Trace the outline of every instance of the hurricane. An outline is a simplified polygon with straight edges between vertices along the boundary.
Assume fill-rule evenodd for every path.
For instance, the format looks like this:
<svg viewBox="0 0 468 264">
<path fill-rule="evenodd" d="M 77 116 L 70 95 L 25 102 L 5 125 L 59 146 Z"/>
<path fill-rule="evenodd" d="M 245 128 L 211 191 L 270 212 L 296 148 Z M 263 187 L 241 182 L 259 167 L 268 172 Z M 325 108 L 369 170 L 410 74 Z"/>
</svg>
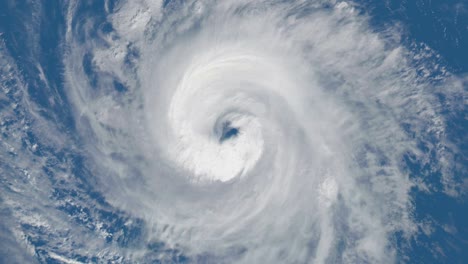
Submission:
<svg viewBox="0 0 468 264">
<path fill-rule="evenodd" d="M 439 62 L 439 55 L 424 44 L 403 42 L 404 28 L 396 23 L 377 29 L 372 26 L 371 17 L 358 3 L 343 1 L 252 1 L 240 0 L 138 1 L 105 1 L 90 11 L 79 1 L 66 2 L 55 11 L 63 14 L 59 37 L 61 80 L 56 83 L 48 81 L 49 71 L 39 62 L 30 64 L 44 89 L 34 93 L 29 90 L 4 43 L 1 48 L 3 101 L 7 97 L 17 105 L 2 110 L 2 132 L 9 134 L 3 139 L 1 200 L 8 232 L 4 233 L 10 253 L 22 248 L 27 254 L 23 258 L 45 263 L 412 263 L 409 253 L 423 234 L 429 237 L 435 223 L 418 217 L 419 202 L 414 193 L 442 193 L 455 199 L 466 196 L 466 161 L 461 143 L 467 136 L 454 136 L 450 124 L 463 111 L 466 100 L 466 76 L 455 74 Z M 24 117 L 12 125 L 8 118 L 15 115 Z M 23 134 L 34 135 L 34 140 L 21 140 Z M 43 99 L 47 107 L 34 101 L 35 96 Z M 17 92 L 7 86 L 13 82 L 19 87 Z"/>
</svg>

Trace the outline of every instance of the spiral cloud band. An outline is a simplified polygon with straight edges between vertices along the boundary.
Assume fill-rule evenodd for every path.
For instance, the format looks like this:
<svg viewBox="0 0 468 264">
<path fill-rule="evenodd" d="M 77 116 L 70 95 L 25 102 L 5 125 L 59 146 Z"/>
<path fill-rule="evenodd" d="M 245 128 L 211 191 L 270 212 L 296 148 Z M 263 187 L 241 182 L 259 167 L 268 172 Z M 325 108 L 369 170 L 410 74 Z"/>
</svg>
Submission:
<svg viewBox="0 0 468 264">
<path fill-rule="evenodd" d="M 115 6 L 106 5 L 106 25 L 113 29 L 94 32 L 91 25 L 100 21 L 73 16 L 79 5 L 70 5 L 66 38 L 68 50 L 65 66 L 67 83 L 83 145 L 87 166 L 92 169 L 97 188 L 111 205 L 145 222 L 144 238 L 147 244 L 162 243 L 166 249 L 180 250 L 190 261 L 204 263 L 393 263 L 399 256 L 399 249 L 394 242 L 395 235 L 408 238 L 417 233 L 418 224 L 412 218 L 413 207 L 410 192 L 418 183 L 410 178 L 411 170 L 407 161 L 422 164 L 429 158 L 427 149 L 432 149 L 440 161 L 431 165 L 442 173 L 448 191 L 451 187 L 451 177 L 443 173 L 455 165 L 447 151 L 450 145 L 444 137 L 445 123 L 439 112 L 440 102 L 434 94 L 437 89 L 454 108 L 459 107 L 451 101 L 461 87 L 458 80 L 431 63 L 423 64 L 417 58 L 430 58 L 430 50 L 405 47 L 400 44 L 398 27 L 376 32 L 369 27 L 366 15 L 351 3 L 332 1 L 175 1 L 141 1 L 122 2 Z M 152 257 L 147 246 L 135 252 L 121 252 L 122 258 L 145 262 Z"/>
</svg>

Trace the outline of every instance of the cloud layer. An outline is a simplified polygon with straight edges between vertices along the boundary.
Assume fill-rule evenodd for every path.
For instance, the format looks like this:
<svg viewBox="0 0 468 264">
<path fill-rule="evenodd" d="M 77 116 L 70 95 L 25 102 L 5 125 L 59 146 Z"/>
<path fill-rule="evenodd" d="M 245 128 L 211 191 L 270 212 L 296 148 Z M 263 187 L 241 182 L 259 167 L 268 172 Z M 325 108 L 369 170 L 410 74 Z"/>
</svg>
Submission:
<svg viewBox="0 0 468 264">
<path fill-rule="evenodd" d="M 179 251 L 192 262 L 288 263 L 392 263 L 403 257 L 405 241 L 416 234 L 420 225 L 412 217 L 414 206 L 410 193 L 413 188 L 428 188 L 414 171 L 414 166 L 425 166 L 440 173 L 446 193 L 458 196 L 453 170 L 457 165 L 452 156 L 458 150 L 445 137 L 446 124 L 440 109 L 461 110 L 460 102 L 455 100 L 463 91 L 461 82 L 430 60 L 431 50 L 401 46 L 398 26 L 378 33 L 368 25 L 368 17 L 352 3 L 329 1 L 197 1 L 149 2 L 141 1 L 120 2 L 116 7 L 106 2 L 104 18 L 79 16 L 79 4 L 68 6 L 64 61 L 66 85 L 80 142 L 80 153 L 96 189 L 108 203 L 144 226 L 139 246 L 135 249 L 118 246 L 107 248 L 99 238 L 87 233 L 86 238 L 94 247 L 128 261 L 148 261 L 155 257 L 150 246 L 160 243 L 167 249 Z M 395 243 L 396 235 L 404 242 Z"/>
</svg>

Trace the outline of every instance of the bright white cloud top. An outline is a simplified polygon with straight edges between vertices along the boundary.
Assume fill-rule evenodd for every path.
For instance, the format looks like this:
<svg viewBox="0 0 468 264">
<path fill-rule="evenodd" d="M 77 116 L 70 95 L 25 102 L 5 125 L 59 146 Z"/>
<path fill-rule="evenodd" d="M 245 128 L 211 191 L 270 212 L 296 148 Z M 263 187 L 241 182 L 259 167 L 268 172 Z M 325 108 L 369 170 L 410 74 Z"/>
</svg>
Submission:
<svg viewBox="0 0 468 264">
<path fill-rule="evenodd" d="M 403 158 L 424 159 L 425 155 L 417 146 L 417 140 L 401 126 L 406 123 L 413 132 L 424 137 L 429 126 L 437 136 L 444 133 L 444 122 L 437 113 L 437 104 L 432 90 L 439 89 L 418 73 L 421 69 L 414 57 L 426 55 L 409 51 L 397 43 L 398 32 L 390 29 L 384 34 L 372 32 L 365 17 L 347 3 L 291 1 L 276 3 L 265 1 L 199 1 L 162 9 L 161 3 L 125 2 L 109 19 L 117 32 L 105 37 L 105 45 L 75 42 L 70 28 L 69 41 L 72 48 L 67 63 L 67 75 L 77 112 L 84 120 L 83 135 L 92 139 L 88 148 L 95 162 L 106 197 L 112 204 L 149 223 L 148 240 L 164 240 L 170 247 L 178 247 L 191 256 L 210 255 L 244 263 L 302 263 L 306 262 L 383 263 L 395 261 L 396 254 L 392 236 L 397 232 L 409 236 L 417 229 L 411 218 L 412 207 L 409 191 L 413 185 Z M 100 75 L 96 87 L 89 85 L 83 73 L 81 58 L 90 51 L 96 68 Z M 106 76 L 115 76 L 130 89 L 125 95 L 112 94 Z M 457 83 L 444 81 L 444 91 L 456 89 Z M 129 49 L 134 49 L 137 54 L 129 59 Z"/>
</svg>

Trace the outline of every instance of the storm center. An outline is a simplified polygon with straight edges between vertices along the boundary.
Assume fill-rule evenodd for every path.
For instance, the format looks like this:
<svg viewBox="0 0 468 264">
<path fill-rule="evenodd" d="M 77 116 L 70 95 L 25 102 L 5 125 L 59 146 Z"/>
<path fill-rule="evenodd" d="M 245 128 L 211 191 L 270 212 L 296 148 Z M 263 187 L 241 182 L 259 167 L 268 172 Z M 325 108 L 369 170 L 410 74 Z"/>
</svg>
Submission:
<svg viewBox="0 0 468 264">
<path fill-rule="evenodd" d="M 232 138 L 234 138 L 238 135 L 239 131 L 239 129 L 235 127 L 232 126 L 230 122 L 225 122 L 222 127 L 221 135 L 219 139 L 220 143 L 224 143 L 223 142 Z"/>
</svg>

